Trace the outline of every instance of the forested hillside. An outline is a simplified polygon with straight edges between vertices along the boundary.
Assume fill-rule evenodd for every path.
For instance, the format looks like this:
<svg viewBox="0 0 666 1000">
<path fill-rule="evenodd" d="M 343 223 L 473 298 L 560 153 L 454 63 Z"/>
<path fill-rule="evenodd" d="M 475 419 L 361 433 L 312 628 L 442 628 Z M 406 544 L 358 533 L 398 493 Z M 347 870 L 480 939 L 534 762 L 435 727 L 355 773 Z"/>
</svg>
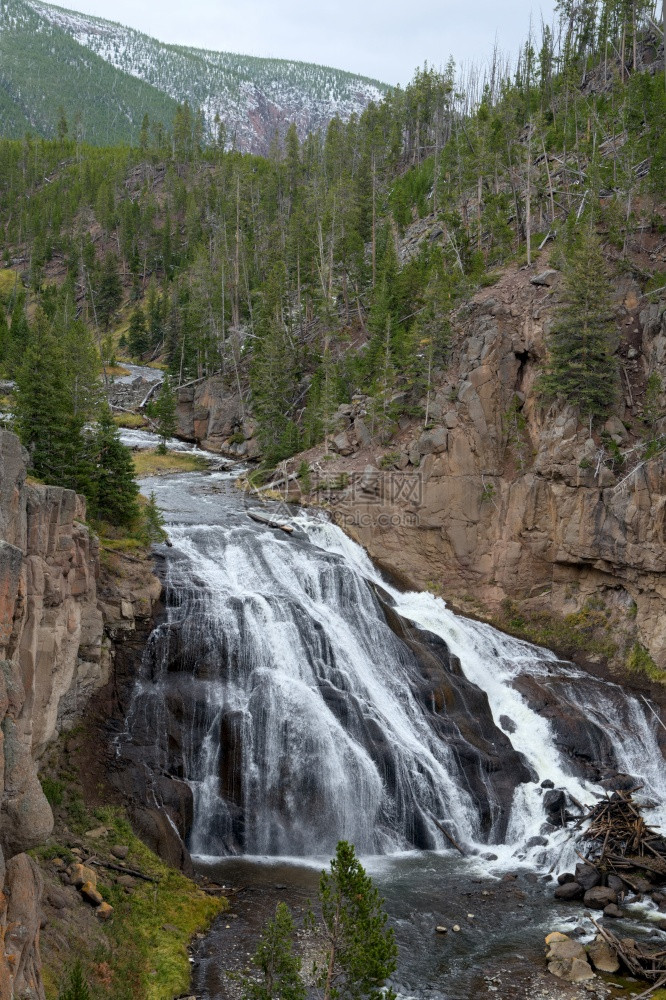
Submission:
<svg viewBox="0 0 666 1000">
<path fill-rule="evenodd" d="M 144 116 L 148 115 L 158 133 L 171 123 L 177 105 L 186 103 L 197 110 L 202 141 L 219 141 L 222 130 L 225 144 L 238 150 L 267 153 L 276 133 L 282 136 L 292 121 L 303 138 L 310 131 L 324 128 L 335 114 L 344 119 L 362 112 L 370 100 L 380 99 L 386 88 L 383 84 L 351 73 L 309 64 L 166 45 L 131 28 L 32 0 L 2 0 L 0 7 L 0 135 L 20 138 L 27 130 L 46 137 L 56 136 L 62 108 L 72 132 L 91 144 L 137 143 Z"/>
<path fill-rule="evenodd" d="M 72 372 L 98 348 L 107 362 L 125 350 L 134 359 L 162 359 L 178 383 L 220 371 L 258 422 L 265 460 L 271 464 L 322 439 L 337 407 L 361 388 L 372 397 L 374 427 L 387 441 L 401 415 L 422 415 L 423 394 L 446 368 L 451 314 L 477 286 L 491 285 L 506 263 L 529 264 L 539 248 L 548 248 L 581 298 L 576 314 L 588 313 L 590 335 L 579 355 L 571 348 L 571 323 L 564 315 L 553 331 L 551 356 L 544 365 L 542 399 L 564 398 L 593 418 L 611 412 L 619 388 L 615 330 L 610 311 L 610 275 L 631 272 L 650 290 L 663 285 L 664 253 L 648 254 L 646 239 L 662 246 L 666 176 L 666 117 L 662 44 L 651 3 L 562 3 L 560 27 L 526 43 L 511 74 L 500 73 L 500 61 L 462 89 L 452 67 L 442 73 L 425 67 L 405 90 L 397 89 L 347 123 L 335 118 L 326 131 L 300 141 L 294 125 L 266 158 L 226 151 L 221 143 L 204 143 L 197 117 L 181 105 L 169 129 L 157 130 L 146 120 L 137 146 L 96 149 L 74 138 L 64 120 L 57 140 L 26 139 L 0 143 L 0 217 L 5 272 L 0 272 L 2 364 L 6 375 L 20 380 L 31 344 L 45 342 Z M 401 239 L 421 219 L 427 219 L 428 238 Z M 93 412 L 78 401 L 82 421 Z"/>
</svg>

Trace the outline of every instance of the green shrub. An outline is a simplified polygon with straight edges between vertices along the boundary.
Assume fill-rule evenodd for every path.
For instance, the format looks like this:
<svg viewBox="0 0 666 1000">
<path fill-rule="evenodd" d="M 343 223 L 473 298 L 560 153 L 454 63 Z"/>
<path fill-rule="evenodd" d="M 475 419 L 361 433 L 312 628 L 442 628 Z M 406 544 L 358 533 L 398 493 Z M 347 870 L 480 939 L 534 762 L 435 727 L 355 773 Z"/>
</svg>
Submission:
<svg viewBox="0 0 666 1000">
<path fill-rule="evenodd" d="M 45 776 L 40 779 L 43 792 L 48 801 L 51 806 L 59 806 L 62 804 L 64 795 L 64 787 L 61 781 Z"/>
</svg>

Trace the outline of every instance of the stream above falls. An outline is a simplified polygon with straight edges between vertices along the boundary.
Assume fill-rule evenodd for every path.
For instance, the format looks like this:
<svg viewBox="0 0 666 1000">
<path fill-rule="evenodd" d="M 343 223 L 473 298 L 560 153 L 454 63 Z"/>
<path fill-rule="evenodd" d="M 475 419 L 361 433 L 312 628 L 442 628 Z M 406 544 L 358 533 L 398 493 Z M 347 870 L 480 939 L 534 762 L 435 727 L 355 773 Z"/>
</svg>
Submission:
<svg viewBox="0 0 666 1000">
<path fill-rule="evenodd" d="M 552 875 L 575 864 L 574 845 L 560 813 L 604 793 L 619 773 L 639 778 L 655 807 L 650 821 L 666 826 L 666 779 L 656 722 L 648 708 L 615 685 L 596 679 L 545 651 L 455 615 L 432 594 L 400 592 L 376 570 L 364 552 L 322 516 L 263 504 L 295 528 L 291 535 L 252 521 L 246 512 L 261 504 L 234 486 L 239 469 L 150 478 L 141 482 L 143 493 L 154 492 L 166 519 L 171 546 L 158 546 L 166 597 L 166 616 L 152 634 L 118 751 L 128 766 L 153 773 L 152 792 L 178 829 L 203 874 L 238 889 L 236 918 L 220 923 L 198 951 L 194 980 L 197 997 L 215 1000 L 233 996 L 222 969 L 252 949 L 261 914 L 283 896 L 297 908 L 315 891 L 317 875 L 342 837 L 354 842 L 385 898 L 401 951 L 395 985 L 402 997 L 461 999 L 473 996 L 519 996 L 493 987 L 492 975 L 511 976 L 524 960 L 541 954 L 543 937 L 554 925 L 576 927 L 581 911 L 552 904 Z M 153 444 L 152 434 L 127 431 L 135 448 Z M 461 933 L 436 936 L 434 926 L 460 924 Z"/>
</svg>

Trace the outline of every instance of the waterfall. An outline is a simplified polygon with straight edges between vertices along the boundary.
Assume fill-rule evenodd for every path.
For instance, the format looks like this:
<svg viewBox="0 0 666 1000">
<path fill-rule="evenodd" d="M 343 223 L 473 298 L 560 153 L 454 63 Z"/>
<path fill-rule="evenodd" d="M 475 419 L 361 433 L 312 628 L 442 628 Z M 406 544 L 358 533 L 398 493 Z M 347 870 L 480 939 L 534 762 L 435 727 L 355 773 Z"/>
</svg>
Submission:
<svg viewBox="0 0 666 1000">
<path fill-rule="evenodd" d="M 501 634 L 488 625 L 454 615 L 441 599 L 427 593 L 404 593 L 385 582 L 364 552 L 332 524 L 309 517 L 295 517 L 293 536 L 251 523 L 241 508 L 211 524 L 193 524 L 194 503 L 188 516 L 168 525 L 172 547 L 165 555 L 166 616 L 151 637 L 128 719 L 123 754 L 132 758 L 139 743 L 151 771 L 186 782 L 194 796 L 189 846 L 194 854 L 329 855 L 340 838 L 352 841 L 363 854 L 450 848 L 453 840 L 467 851 L 534 860 L 562 855 L 568 835 L 547 812 L 542 781 L 549 780 L 573 802 L 587 802 L 602 792 L 602 775 L 622 771 L 638 778 L 661 809 L 666 801 L 666 785 L 655 720 L 647 708 L 616 686 L 593 678 L 547 651 Z"/>
</svg>

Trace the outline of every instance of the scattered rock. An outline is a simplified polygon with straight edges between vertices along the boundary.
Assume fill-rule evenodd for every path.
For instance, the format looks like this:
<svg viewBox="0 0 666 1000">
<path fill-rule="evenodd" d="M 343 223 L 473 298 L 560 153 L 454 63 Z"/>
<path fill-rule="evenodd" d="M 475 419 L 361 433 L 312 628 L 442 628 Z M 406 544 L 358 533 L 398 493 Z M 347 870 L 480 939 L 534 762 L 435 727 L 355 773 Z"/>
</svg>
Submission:
<svg viewBox="0 0 666 1000">
<path fill-rule="evenodd" d="M 599 885 L 601 881 L 601 876 L 598 870 L 591 865 L 585 864 L 577 864 L 575 872 L 576 882 L 583 887 L 585 891 L 589 890 Z"/>
<path fill-rule="evenodd" d="M 615 918 L 619 918 L 623 916 L 623 912 L 616 903 L 610 903 L 604 907 L 604 915 L 608 917 Z"/>
<path fill-rule="evenodd" d="M 85 884 L 89 884 L 96 889 L 97 881 L 97 873 L 91 868 L 82 864 L 78 863 L 71 866 L 69 874 L 71 879 L 71 883 L 80 889 Z"/>
<path fill-rule="evenodd" d="M 595 974 L 589 964 L 584 947 L 579 943 L 558 932 L 546 937 L 548 969 L 555 976 L 571 983 L 583 983 L 595 978 Z"/>
<path fill-rule="evenodd" d="M 86 832 L 86 837 L 94 839 L 99 839 L 108 835 L 109 831 L 107 827 L 102 826 L 97 828 L 90 830 Z"/>
<path fill-rule="evenodd" d="M 553 781 L 549 779 L 545 779 L 547 780 L 542 781 L 540 787 L 544 789 L 554 789 L 555 786 Z"/>
<path fill-rule="evenodd" d="M 603 910 L 609 904 L 617 903 L 617 896 L 614 890 L 608 887 L 597 886 L 586 891 L 584 897 L 584 902 L 585 906 L 595 909 L 599 909 Z"/>
<path fill-rule="evenodd" d="M 458 924 L 454 924 L 456 925 L 453 925 L 452 930 L 457 933 L 458 931 L 459 933 L 461 929 L 459 925 Z"/>
<path fill-rule="evenodd" d="M 354 450 L 353 446 L 346 432 L 343 431 L 333 437 L 331 441 L 332 448 L 343 456 L 348 456 L 352 454 Z"/>
<path fill-rule="evenodd" d="M 558 276 L 558 272 L 551 269 L 547 269 L 539 274 L 532 277 L 530 280 L 531 285 L 540 286 L 551 287 Z"/>
<path fill-rule="evenodd" d="M 563 885 L 567 883 L 571 883 L 576 881 L 576 876 L 572 873 L 561 873 L 557 879 L 559 885 Z"/>
<path fill-rule="evenodd" d="M 80 892 L 83 898 L 92 905 L 96 907 L 102 904 L 103 898 L 99 892 L 91 882 L 85 882 L 80 888 Z"/>
<path fill-rule="evenodd" d="M 601 972 L 612 974 L 618 971 L 620 967 L 620 963 L 616 954 L 610 947 L 606 940 L 601 935 L 597 935 L 594 941 L 588 950 L 588 956 L 594 968 Z"/>
<path fill-rule="evenodd" d="M 554 894 L 555 898 L 559 900 L 573 900 L 581 898 L 583 895 L 584 889 L 575 881 L 559 885 Z"/>
<path fill-rule="evenodd" d="M 436 933 L 440 934 L 444 934 L 448 932 L 448 930 L 445 926 L 439 925 L 436 928 Z"/>
<path fill-rule="evenodd" d="M 119 885 L 125 888 L 131 888 L 135 887 L 136 883 L 136 879 L 129 875 L 122 875 L 118 877 L 117 882 Z"/>
<path fill-rule="evenodd" d="M 128 856 L 129 852 L 129 846 L 123 845 L 113 845 L 111 848 L 111 854 L 118 859 L 124 860 Z"/>
<path fill-rule="evenodd" d="M 97 918 L 101 920 L 106 922 L 112 917 L 113 911 L 113 907 L 109 903 L 102 901 L 99 905 L 96 910 L 96 914 Z"/>
</svg>

